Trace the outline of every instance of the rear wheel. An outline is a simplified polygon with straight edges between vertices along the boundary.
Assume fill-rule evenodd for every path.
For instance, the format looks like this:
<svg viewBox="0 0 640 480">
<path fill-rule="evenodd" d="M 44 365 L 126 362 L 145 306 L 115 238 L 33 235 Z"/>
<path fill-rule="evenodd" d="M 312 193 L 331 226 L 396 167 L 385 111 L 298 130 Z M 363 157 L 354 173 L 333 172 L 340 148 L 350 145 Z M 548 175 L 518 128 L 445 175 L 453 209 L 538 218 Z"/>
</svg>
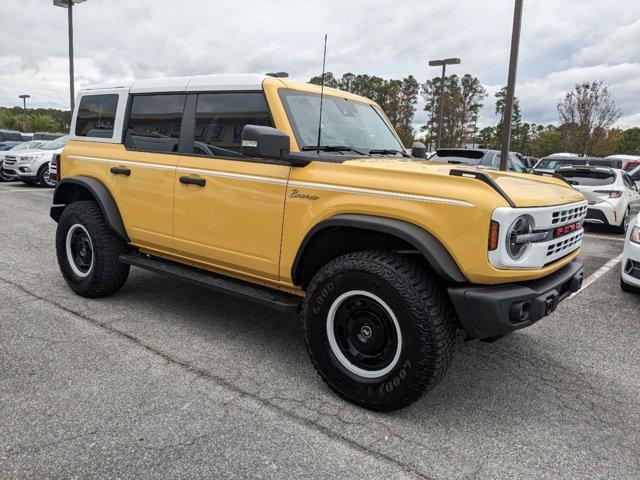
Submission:
<svg viewBox="0 0 640 480">
<path fill-rule="evenodd" d="M 303 328 L 309 354 L 319 375 L 333 391 L 351 402 L 372 410 L 387 411 L 406 407 L 436 385 L 447 370 L 453 354 L 455 330 L 455 316 L 449 298 L 438 280 L 411 258 L 386 251 L 366 251 L 346 255 L 330 262 L 317 273 L 309 286 L 302 311 Z"/>
<path fill-rule="evenodd" d="M 56 248 L 58 261 L 62 274 L 72 290 L 84 297 L 97 297 L 109 295 L 119 290 L 126 282 L 129 272 L 129 265 L 120 263 L 119 256 L 128 250 L 127 244 L 115 235 L 104 219 L 101 209 L 95 201 L 79 201 L 71 204 L 64 209 L 60 218 L 56 233 Z"/>
</svg>

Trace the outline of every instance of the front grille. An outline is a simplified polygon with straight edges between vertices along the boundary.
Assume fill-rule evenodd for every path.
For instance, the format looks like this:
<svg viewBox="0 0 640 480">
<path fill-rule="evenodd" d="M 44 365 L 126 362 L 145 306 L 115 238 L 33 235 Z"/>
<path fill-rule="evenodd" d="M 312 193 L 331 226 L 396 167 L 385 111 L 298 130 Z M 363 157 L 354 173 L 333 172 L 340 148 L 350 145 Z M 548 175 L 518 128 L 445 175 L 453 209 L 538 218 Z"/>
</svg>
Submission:
<svg viewBox="0 0 640 480">
<path fill-rule="evenodd" d="M 605 215 L 601 210 L 595 209 L 588 209 L 587 212 L 587 216 L 586 214 L 585 220 L 593 220 L 607 224 L 609 223 L 606 216 Z"/>
<path fill-rule="evenodd" d="M 6 165 L 11 165 L 15 164 L 17 160 L 15 156 L 5 156 L 4 163 Z"/>
<path fill-rule="evenodd" d="M 582 219 L 587 211 L 587 205 L 581 205 L 576 207 L 557 211 L 552 213 L 552 224 L 560 224 L 576 220 Z"/>
<path fill-rule="evenodd" d="M 582 231 L 575 235 L 567 237 L 557 242 L 552 243 L 547 246 L 547 257 L 570 252 L 578 247 L 582 239 L 583 233 Z"/>
</svg>

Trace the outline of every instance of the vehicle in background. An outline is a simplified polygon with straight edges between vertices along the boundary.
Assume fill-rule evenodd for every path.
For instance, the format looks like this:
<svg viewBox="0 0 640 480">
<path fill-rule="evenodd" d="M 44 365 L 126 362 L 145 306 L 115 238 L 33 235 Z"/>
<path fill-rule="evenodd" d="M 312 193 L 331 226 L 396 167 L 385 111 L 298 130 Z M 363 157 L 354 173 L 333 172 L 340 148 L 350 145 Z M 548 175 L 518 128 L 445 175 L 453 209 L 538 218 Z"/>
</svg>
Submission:
<svg viewBox="0 0 640 480">
<path fill-rule="evenodd" d="M 563 166 L 556 169 L 556 173 L 562 177 L 584 195 L 588 202 L 588 210 L 584 222 L 609 226 L 623 233 L 625 232 L 631 219 L 640 212 L 640 194 L 638 188 L 629 175 L 621 169 L 617 169 L 586 165 L 588 166 Z"/>
<path fill-rule="evenodd" d="M 623 291 L 635 293 L 640 293 L 640 214 L 629 226 L 626 235 L 623 253 L 621 277 L 620 283 Z"/>
<path fill-rule="evenodd" d="M 17 152 L 22 151 L 36 149 L 43 145 L 47 141 L 41 140 L 34 140 L 20 143 L 9 149 L 5 151 L 0 151 L 0 182 L 4 182 L 16 180 L 18 179 L 18 175 L 12 174 L 8 171 L 4 171 L 2 168 L 5 156 L 8 154 L 12 155 Z"/>
<path fill-rule="evenodd" d="M 500 170 L 500 166 L 501 152 L 497 150 L 479 149 L 447 148 L 449 149 L 437 149 L 435 154 L 429 160 L 432 162 L 452 164 L 458 164 L 476 167 L 482 169 Z M 514 153 L 509 154 L 508 170 L 520 173 L 529 173 L 529 169 L 525 165 Z"/>
<path fill-rule="evenodd" d="M 619 159 L 607 159 L 596 157 L 559 156 L 552 156 L 541 158 L 533 168 L 533 173 L 537 175 L 543 175 L 552 176 L 558 167 L 563 166 L 577 166 L 586 165 L 599 166 L 611 168 L 622 168 L 623 161 Z"/>
<path fill-rule="evenodd" d="M 3 141 L 5 142 L 0 142 L 0 152 L 7 151 L 24 142 L 12 141 Z"/>
<path fill-rule="evenodd" d="M 25 142 L 29 141 L 33 139 L 34 133 L 30 133 L 20 132 L 22 139 Z"/>
<path fill-rule="evenodd" d="M 3 167 L 3 172 L 7 172 L 11 175 L 17 175 L 22 182 L 32 185 L 38 185 L 49 188 L 55 187 L 56 183 L 50 176 L 50 165 L 54 155 L 60 153 L 70 138 L 66 136 L 43 144 L 40 148 L 18 152 L 15 154 L 6 154 Z"/>
<path fill-rule="evenodd" d="M 629 175 L 635 183 L 638 188 L 640 189 L 640 165 L 633 170 L 629 172 Z"/>
<path fill-rule="evenodd" d="M 2 129 L 0 129 L 0 142 L 5 142 L 10 141 L 17 142 L 19 143 L 24 141 L 20 132 L 12 130 Z"/>
<path fill-rule="evenodd" d="M 580 157 L 580 155 L 574 153 L 562 152 L 560 153 L 555 153 L 547 156 L 547 158 L 567 157 Z"/>
<path fill-rule="evenodd" d="M 627 172 L 631 171 L 640 166 L 640 156 L 636 155 L 625 155 L 622 154 L 618 155 L 613 155 L 605 157 L 605 159 L 612 159 L 621 160 L 623 163 L 621 168 Z"/>
<path fill-rule="evenodd" d="M 36 132 L 35 134 L 34 132 L 32 139 L 35 140 L 48 140 L 48 141 L 57 139 L 66 135 L 68 135 L 64 133 L 60 133 L 42 132 Z"/>
</svg>

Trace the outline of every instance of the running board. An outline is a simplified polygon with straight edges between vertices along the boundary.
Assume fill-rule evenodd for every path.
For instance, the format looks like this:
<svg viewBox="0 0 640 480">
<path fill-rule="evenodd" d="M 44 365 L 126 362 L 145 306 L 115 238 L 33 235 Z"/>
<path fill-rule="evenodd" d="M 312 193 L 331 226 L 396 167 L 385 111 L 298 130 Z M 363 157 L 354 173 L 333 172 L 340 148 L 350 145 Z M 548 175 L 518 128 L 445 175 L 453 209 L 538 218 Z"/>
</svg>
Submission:
<svg viewBox="0 0 640 480">
<path fill-rule="evenodd" d="M 184 265 L 179 263 L 143 254 L 139 252 L 121 254 L 119 258 L 120 262 L 155 272 L 164 274 L 229 295 L 266 306 L 284 313 L 293 314 L 297 312 L 302 300 L 300 297 L 273 290 L 266 287 L 256 286 L 249 283 L 220 275 L 206 270 Z"/>
</svg>

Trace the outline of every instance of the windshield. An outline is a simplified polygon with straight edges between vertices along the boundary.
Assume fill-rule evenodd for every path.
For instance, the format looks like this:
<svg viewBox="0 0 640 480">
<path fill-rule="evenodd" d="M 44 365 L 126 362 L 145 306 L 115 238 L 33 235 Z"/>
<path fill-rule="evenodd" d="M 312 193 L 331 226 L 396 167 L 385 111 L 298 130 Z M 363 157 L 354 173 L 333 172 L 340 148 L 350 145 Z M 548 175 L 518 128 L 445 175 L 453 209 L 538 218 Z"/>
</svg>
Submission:
<svg viewBox="0 0 640 480">
<path fill-rule="evenodd" d="M 554 170 L 559 166 L 562 165 L 586 165 L 586 160 L 577 158 L 575 159 L 562 159 L 546 158 L 542 158 L 534 168 Z"/>
<path fill-rule="evenodd" d="M 40 147 L 40 149 L 47 150 L 55 150 L 63 148 L 69 140 L 69 136 L 65 136 L 57 139 L 44 144 Z"/>
<path fill-rule="evenodd" d="M 41 141 L 28 141 L 14 147 L 12 150 L 19 151 L 19 150 L 36 149 L 40 147 L 45 142 Z"/>
<path fill-rule="evenodd" d="M 333 96 L 325 95 L 323 99 L 323 106 L 321 144 L 325 146 L 340 145 L 364 151 L 377 150 L 404 150 L 403 146 L 397 138 L 379 110 L 375 106 L 361 102 Z M 300 148 L 316 146 L 318 141 L 318 127 L 320 107 L 320 95 L 316 93 L 302 92 L 290 90 L 281 90 L 280 94 Z"/>
<path fill-rule="evenodd" d="M 601 186 L 613 184 L 615 182 L 616 176 L 614 172 L 598 171 L 562 171 L 562 176 L 570 183 L 574 185 L 589 186 Z"/>
</svg>

